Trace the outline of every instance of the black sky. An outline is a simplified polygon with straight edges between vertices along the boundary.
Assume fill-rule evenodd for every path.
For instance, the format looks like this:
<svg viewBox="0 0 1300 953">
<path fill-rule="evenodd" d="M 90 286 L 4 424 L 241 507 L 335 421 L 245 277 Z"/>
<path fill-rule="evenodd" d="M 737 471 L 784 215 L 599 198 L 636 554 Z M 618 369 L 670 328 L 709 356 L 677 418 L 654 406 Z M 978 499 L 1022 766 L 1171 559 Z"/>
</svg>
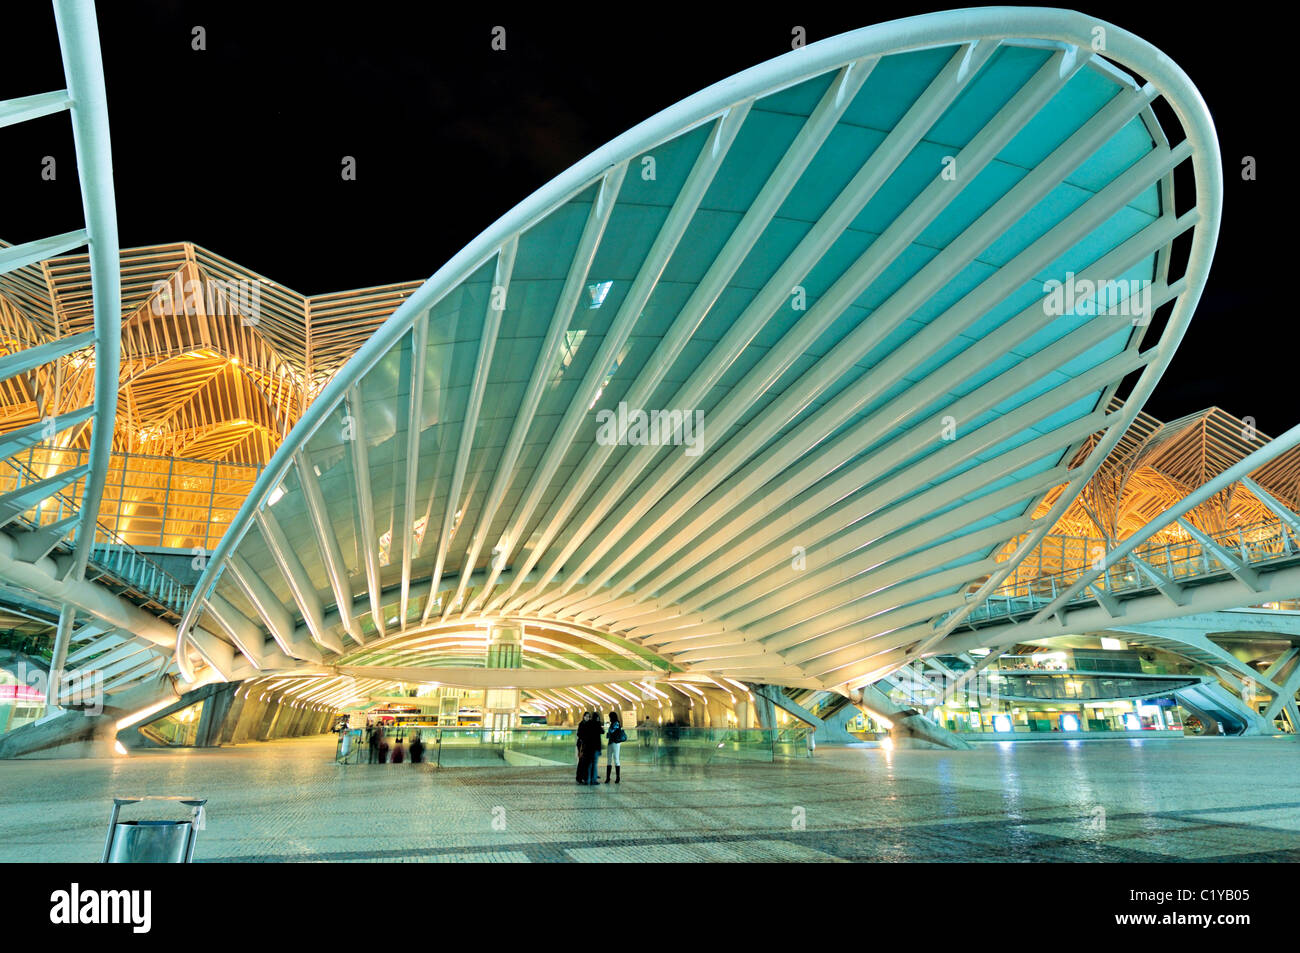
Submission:
<svg viewBox="0 0 1300 953">
<path fill-rule="evenodd" d="M 713 10 L 659 3 L 593 7 L 526 6 L 387 2 L 359 4 L 123 1 L 99 4 L 122 246 L 190 240 L 307 294 L 425 277 L 519 200 L 606 141 L 698 89 L 788 50 L 793 25 L 805 26 L 809 40 L 943 6 L 888 3 L 856 6 L 810 2 L 779 10 L 758 5 Z M 1292 312 L 1275 300 L 1272 283 L 1292 273 L 1288 244 L 1273 237 L 1272 218 L 1290 207 L 1279 130 L 1293 123 L 1277 113 L 1290 86 L 1272 49 L 1261 46 L 1261 12 L 1207 18 L 1185 4 L 1088 4 L 1081 9 L 1126 28 L 1159 46 L 1186 70 L 1205 97 L 1220 133 L 1226 181 L 1222 233 L 1206 293 L 1175 360 L 1146 408 L 1166 420 L 1216 404 L 1274 436 L 1300 420 L 1293 387 Z M 76 166 L 65 116 L 0 130 L 0 237 L 18 242 L 81 226 L 75 174 L 41 181 L 41 158 L 51 154 L 69 174 Z M 52 14 L 44 2 L 7 7 L 0 42 L 0 99 L 64 86 Z M 1258 160 L 1258 181 L 1242 182 L 1240 161 L 1249 154 Z M 357 181 L 342 181 L 339 164 L 345 154 L 357 158 Z M 490 49 L 491 29 L 506 26 L 507 51 Z M 206 30 L 206 51 L 192 50 L 193 27 Z"/>
</svg>

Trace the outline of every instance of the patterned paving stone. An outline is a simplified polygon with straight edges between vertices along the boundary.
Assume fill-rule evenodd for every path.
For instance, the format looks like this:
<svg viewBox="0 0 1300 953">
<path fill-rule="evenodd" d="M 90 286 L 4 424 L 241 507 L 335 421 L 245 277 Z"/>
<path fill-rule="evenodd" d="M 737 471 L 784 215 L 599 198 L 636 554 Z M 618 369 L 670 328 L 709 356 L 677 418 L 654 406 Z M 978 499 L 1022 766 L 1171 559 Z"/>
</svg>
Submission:
<svg viewBox="0 0 1300 953">
<path fill-rule="evenodd" d="M 1300 795 L 1293 794 L 1297 742 L 1270 739 L 1215 742 L 1037 744 L 959 752 L 821 748 L 814 760 L 792 764 L 728 764 L 699 769 L 629 768 L 621 785 L 577 786 L 569 768 L 334 765 L 331 737 L 198 751 L 149 752 L 111 761 L 60 760 L 0 762 L 0 861 L 93 861 L 99 858 L 113 794 L 197 794 L 209 797 L 209 819 L 196 848 L 197 861 L 475 862 L 980 861 L 1133 861 L 1206 860 L 1293 861 L 1300 858 Z"/>
<path fill-rule="evenodd" d="M 569 854 L 577 861 L 606 863 L 721 862 L 844 862 L 843 858 L 795 843 L 775 840 L 756 840 L 744 842 L 727 843 L 705 842 L 693 844 L 662 844 L 569 849 Z"/>
</svg>

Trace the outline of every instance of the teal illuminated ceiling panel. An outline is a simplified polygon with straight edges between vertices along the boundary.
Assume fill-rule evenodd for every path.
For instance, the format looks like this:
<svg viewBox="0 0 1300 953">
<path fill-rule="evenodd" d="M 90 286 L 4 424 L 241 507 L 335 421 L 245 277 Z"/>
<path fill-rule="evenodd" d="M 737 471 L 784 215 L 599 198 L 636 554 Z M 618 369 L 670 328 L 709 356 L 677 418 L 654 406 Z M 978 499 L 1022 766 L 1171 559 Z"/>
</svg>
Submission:
<svg viewBox="0 0 1300 953">
<path fill-rule="evenodd" d="M 1013 564 L 992 558 L 1014 538 L 1047 532 L 1057 508 L 1035 521 L 1037 504 L 1064 483 L 1063 507 L 1123 432 L 1169 361 L 1199 297 L 1217 234 L 1220 194 L 1218 149 L 1208 114 L 1186 76 L 1147 43 L 1105 23 L 1106 49 L 1093 50 L 1095 20 L 1070 11 L 990 8 L 928 15 L 844 34 L 768 62 L 697 94 L 619 137 L 522 202 L 428 279 L 337 374 L 286 440 L 209 563 L 183 624 L 177 660 L 191 674 L 196 660 L 184 633 L 202 621 L 272 671 L 384 658 L 386 665 L 465 665 L 465 634 L 504 624 L 535 632 L 577 630 L 648 652 L 688 672 L 838 689 L 869 681 L 936 645 Z M 1184 215 L 1173 211 L 1173 170 L 1189 162 L 1196 192 Z M 1151 105 L 1163 96 L 1183 128 L 1161 131 Z M 1171 275 L 1171 244 L 1189 233 L 1190 260 Z M 1107 412 L 1120 381 L 1138 377 L 1123 409 Z M 1068 468 L 1086 438 L 1104 433 L 1084 465 Z"/>
</svg>

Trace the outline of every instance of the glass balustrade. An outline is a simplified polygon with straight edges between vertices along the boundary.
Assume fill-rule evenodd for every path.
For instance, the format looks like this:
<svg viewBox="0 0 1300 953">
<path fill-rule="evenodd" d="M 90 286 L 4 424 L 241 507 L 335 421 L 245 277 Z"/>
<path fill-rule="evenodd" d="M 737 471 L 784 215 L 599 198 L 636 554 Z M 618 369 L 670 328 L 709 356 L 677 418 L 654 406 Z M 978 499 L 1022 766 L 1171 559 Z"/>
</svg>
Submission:
<svg viewBox="0 0 1300 953">
<path fill-rule="evenodd" d="M 620 749 L 620 760 L 627 765 L 694 766 L 747 762 L 768 763 L 812 757 L 811 728 L 803 724 L 774 730 L 760 729 L 678 727 L 627 727 L 628 739 Z M 410 724 L 385 730 L 389 753 L 399 740 L 403 746 L 404 760 L 409 760 L 409 746 L 417 732 L 425 748 L 423 761 L 442 767 L 573 766 L 577 761 L 576 728 L 542 726 L 501 729 Z M 340 764 L 376 763 L 379 749 L 372 754 L 365 729 L 353 728 L 339 734 L 335 759 Z"/>
<path fill-rule="evenodd" d="M 1150 571 L 1173 581 L 1224 573 L 1232 569 L 1231 560 L 1254 564 L 1300 555 L 1300 547 L 1280 521 L 1264 521 L 1207 534 L 1213 545 L 1205 545 L 1193 538 L 1143 544 L 1090 581 L 1090 587 L 1112 594 L 1156 587 Z M 967 617 L 970 622 L 1003 617 L 1042 608 L 1057 599 L 1088 574 L 1108 550 L 1102 539 L 1049 536 L 1017 567 L 1016 571 Z M 1091 598 L 1090 589 L 1085 589 L 1074 597 L 1077 601 Z M 1012 552 L 1024 537 L 1018 537 L 1007 549 Z"/>
</svg>

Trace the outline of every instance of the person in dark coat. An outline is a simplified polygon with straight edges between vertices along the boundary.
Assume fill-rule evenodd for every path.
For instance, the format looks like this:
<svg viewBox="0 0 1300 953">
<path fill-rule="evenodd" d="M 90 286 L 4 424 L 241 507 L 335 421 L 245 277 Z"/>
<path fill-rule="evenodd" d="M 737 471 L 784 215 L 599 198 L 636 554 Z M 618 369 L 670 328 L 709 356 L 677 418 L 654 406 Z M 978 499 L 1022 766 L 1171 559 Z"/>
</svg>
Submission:
<svg viewBox="0 0 1300 953">
<path fill-rule="evenodd" d="M 588 747 L 589 757 L 588 784 L 597 785 L 601 783 L 598 772 L 600 754 L 602 750 L 602 741 L 604 734 L 604 728 L 602 715 L 599 711 L 591 712 Z"/>
<path fill-rule="evenodd" d="M 417 731 L 413 733 L 409 747 L 410 763 L 422 763 L 424 756 L 425 747 L 422 741 L 421 733 Z"/>
<path fill-rule="evenodd" d="M 577 754 L 577 765 L 575 779 L 578 784 L 586 784 L 589 772 L 589 760 L 587 754 L 587 744 L 589 732 L 588 726 L 591 712 L 584 712 L 575 732 L 575 742 Z"/>
<path fill-rule="evenodd" d="M 662 763 L 666 766 L 675 766 L 677 758 L 677 746 L 679 738 L 679 728 L 675 717 L 671 717 L 662 730 Z"/>
</svg>

